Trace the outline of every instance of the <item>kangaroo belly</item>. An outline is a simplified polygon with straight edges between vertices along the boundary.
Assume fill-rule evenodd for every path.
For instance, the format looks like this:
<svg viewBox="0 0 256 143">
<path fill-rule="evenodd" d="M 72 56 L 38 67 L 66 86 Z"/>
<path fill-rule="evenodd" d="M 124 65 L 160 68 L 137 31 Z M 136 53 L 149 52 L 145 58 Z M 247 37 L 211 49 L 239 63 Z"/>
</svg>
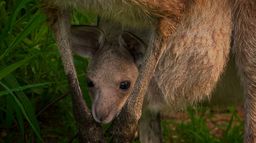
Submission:
<svg viewBox="0 0 256 143">
<path fill-rule="evenodd" d="M 140 7 L 140 5 L 132 4 L 131 5 L 132 2 L 125 0 L 57 0 L 49 1 L 51 0 L 46 0 L 47 4 L 54 5 L 60 7 L 69 7 L 81 9 L 84 11 L 88 11 L 95 14 L 108 19 L 114 20 L 114 21 L 122 23 L 124 25 L 134 26 L 139 27 L 144 27 L 150 25 L 154 23 L 154 19 L 152 14 L 145 8 Z"/>
<path fill-rule="evenodd" d="M 77 8 L 81 9 L 85 11 L 89 11 L 95 14 L 121 23 L 126 26 L 132 26 L 141 28 L 153 25 L 157 23 L 159 19 L 166 18 L 175 23 L 178 22 L 184 11 L 186 5 L 184 0 L 127 0 L 44 0 L 44 3 L 53 6 L 57 6 L 63 8 Z"/>
<path fill-rule="evenodd" d="M 183 105 L 187 103 L 192 103 L 208 97 L 215 86 L 220 76 L 223 72 L 226 64 L 228 60 L 228 56 L 230 51 L 231 25 L 231 12 L 228 3 L 224 1 L 206 1 L 205 5 L 200 9 L 203 11 L 192 11 L 192 13 L 196 15 L 191 15 L 189 21 L 194 21 L 186 26 L 187 22 L 186 19 L 177 30 L 173 37 L 171 45 L 165 52 L 160 60 L 157 68 L 155 74 L 156 81 L 163 94 L 168 102 L 175 107 L 179 107 L 176 105 Z M 199 8 L 200 4 L 198 4 Z"/>
</svg>

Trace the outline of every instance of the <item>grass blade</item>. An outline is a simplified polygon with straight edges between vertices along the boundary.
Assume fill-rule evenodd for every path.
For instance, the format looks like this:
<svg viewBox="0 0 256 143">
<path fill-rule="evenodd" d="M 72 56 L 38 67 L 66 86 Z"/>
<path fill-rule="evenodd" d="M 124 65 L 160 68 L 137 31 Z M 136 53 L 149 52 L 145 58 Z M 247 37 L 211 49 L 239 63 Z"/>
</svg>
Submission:
<svg viewBox="0 0 256 143">
<path fill-rule="evenodd" d="M 33 130 L 38 138 L 39 138 L 39 139 L 42 143 L 43 141 L 40 134 L 39 129 L 40 128 L 36 125 L 34 123 L 29 117 L 29 116 L 23 105 L 20 101 L 8 87 L 0 81 L 0 85 L 6 89 L 7 90 L 8 90 L 13 99 L 16 103 L 20 109 L 26 119 Z"/>
<path fill-rule="evenodd" d="M 28 61 L 32 58 L 30 57 L 28 58 L 26 58 L 20 61 L 9 66 L 8 66 L 2 70 L 0 72 L 0 81 L 2 79 L 8 75 L 12 72 L 16 70 L 18 68 L 27 63 L 28 63 Z"/>
<path fill-rule="evenodd" d="M 3 31 L 0 36 L 0 41 L 4 39 L 4 37 L 7 37 L 8 33 L 10 33 L 12 30 L 12 28 L 16 21 L 18 14 L 21 10 L 23 8 L 24 8 L 27 3 L 31 1 L 32 0 L 19 0 L 21 1 L 17 1 L 19 2 L 16 6 L 15 10 L 14 11 L 9 17 L 10 17 L 8 21 L 5 25 L 6 25 Z"/>
<path fill-rule="evenodd" d="M 6 56 L 21 42 L 34 30 L 41 25 L 44 20 L 45 20 L 45 16 L 43 15 L 38 11 L 31 19 L 22 32 L 19 34 L 18 35 L 13 41 L 10 45 L 4 52 L 0 57 L 0 60 L 4 58 Z"/>
<path fill-rule="evenodd" d="M 52 83 L 48 82 L 44 82 L 46 83 L 41 83 L 29 85 L 19 87 L 12 89 L 10 89 L 10 91 L 15 92 L 17 92 L 29 89 L 43 87 L 47 85 L 50 85 Z M 7 90 L 5 91 L 0 91 L 0 96 L 3 96 L 9 94 L 9 91 Z"/>
</svg>

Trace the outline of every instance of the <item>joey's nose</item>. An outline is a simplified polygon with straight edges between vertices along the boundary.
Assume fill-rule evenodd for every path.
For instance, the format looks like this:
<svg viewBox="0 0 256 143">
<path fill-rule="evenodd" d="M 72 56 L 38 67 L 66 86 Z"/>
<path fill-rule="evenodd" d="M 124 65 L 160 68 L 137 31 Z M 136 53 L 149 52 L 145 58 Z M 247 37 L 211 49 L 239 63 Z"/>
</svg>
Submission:
<svg viewBox="0 0 256 143">
<path fill-rule="evenodd" d="M 93 116 L 95 120 L 99 123 L 108 123 L 112 120 L 107 119 L 109 118 L 109 116 L 108 112 L 101 112 L 96 110 L 98 109 L 94 109 L 93 112 Z"/>
<path fill-rule="evenodd" d="M 107 115 L 105 114 L 97 114 L 96 112 L 97 120 L 98 118 L 99 122 L 103 122 L 107 117 Z"/>
</svg>

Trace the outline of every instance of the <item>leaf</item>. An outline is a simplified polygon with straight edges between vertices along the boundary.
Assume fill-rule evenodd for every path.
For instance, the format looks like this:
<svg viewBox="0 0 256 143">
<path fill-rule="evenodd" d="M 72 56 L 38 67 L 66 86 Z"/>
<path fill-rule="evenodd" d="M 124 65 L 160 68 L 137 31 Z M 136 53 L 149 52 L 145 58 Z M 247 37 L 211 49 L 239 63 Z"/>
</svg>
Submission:
<svg viewBox="0 0 256 143">
<path fill-rule="evenodd" d="M 4 52 L 0 57 L 0 60 L 4 58 L 6 56 L 21 42 L 34 30 L 41 25 L 44 20 L 45 20 L 45 16 L 43 15 L 38 11 L 37 13 L 33 15 L 33 16 L 26 26 L 22 32 L 17 35 L 15 39 L 14 39 L 10 45 Z"/>
<path fill-rule="evenodd" d="M 15 92 L 21 91 L 33 88 L 37 88 L 47 86 L 45 85 L 49 85 L 52 83 L 48 82 L 44 82 L 46 83 L 41 83 L 28 85 L 19 87 L 12 89 L 10 89 L 10 91 Z M 10 93 L 9 92 L 8 90 L 4 91 L 0 91 L 0 96 L 6 95 Z"/>
<path fill-rule="evenodd" d="M 27 63 L 31 58 L 31 57 L 27 58 L 26 58 L 18 62 L 6 67 L 2 70 L 0 72 L 0 81 L 2 79 L 8 75 L 12 72 L 16 70 L 18 68 Z"/>
<path fill-rule="evenodd" d="M 4 24 L 6 25 L 3 31 L 0 35 L 0 41 L 4 39 L 8 34 L 9 33 L 12 31 L 12 28 L 16 21 L 18 13 L 19 13 L 22 8 L 24 8 L 27 3 L 31 1 L 32 0 L 19 0 L 21 1 L 17 1 L 19 2 L 16 6 L 12 13 L 9 17 L 10 17 L 8 21 Z"/>
<path fill-rule="evenodd" d="M 27 98 L 26 97 L 20 98 L 18 99 L 14 94 L 9 88 L 10 87 L 8 87 L 0 81 L 0 85 L 4 87 L 7 91 L 8 90 L 13 99 L 19 108 L 26 119 L 40 141 L 43 142 L 42 138 L 41 138 L 39 126 L 36 121 L 36 120 L 35 116 L 34 119 L 30 117 L 34 117 L 32 116 L 30 111 L 27 110 L 30 109 L 25 107 L 25 106 L 30 105 L 31 105 L 31 104 Z"/>
</svg>

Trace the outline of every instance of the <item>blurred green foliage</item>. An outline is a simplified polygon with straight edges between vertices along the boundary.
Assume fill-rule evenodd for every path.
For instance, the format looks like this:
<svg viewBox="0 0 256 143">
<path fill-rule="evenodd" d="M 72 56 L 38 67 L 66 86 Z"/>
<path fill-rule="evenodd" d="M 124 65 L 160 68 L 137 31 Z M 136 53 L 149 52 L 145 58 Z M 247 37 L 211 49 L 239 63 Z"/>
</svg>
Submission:
<svg viewBox="0 0 256 143">
<path fill-rule="evenodd" d="M 212 121 L 213 117 L 212 113 L 210 113 L 210 109 L 205 107 L 198 107 L 196 108 L 188 108 L 187 112 L 188 114 L 188 120 L 182 122 L 177 120 L 172 121 L 168 120 L 163 121 L 162 124 L 165 142 L 176 143 L 242 143 L 243 141 L 243 122 L 238 115 L 236 111 L 232 108 L 231 108 L 227 111 L 230 116 L 230 119 L 226 119 L 229 120 L 224 122 L 220 118 L 218 122 L 223 122 L 223 123 L 215 125 L 216 126 L 212 129 L 209 128 L 209 123 L 214 122 Z M 216 133 L 213 133 L 214 129 L 217 130 L 222 131 L 221 136 L 216 135 Z M 171 130 L 170 125 L 173 127 L 174 131 Z"/>
<path fill-rule="evenodd" d="M 47 115 L 49 112 L 41 114 L 40 110 L 59 97 L 68 93 L 68 88 L 60 58 L 54 39 L 53 35 L 47 24 L 47 19 L 40 8 L 40 1 L 32 0 L 0 0 L 0 87 L 0 142 L 40 142 L 45 141 L 49 138 L 56 138 L 59 142 L 66 141 L 77 133 L 75 126 L 69 97 L 62 100 L 55 105 L 51 114 Z M 75 61 L 77 66 L 79 78 L 81 77 L 83 90 L 86 94 L 86 88 L 84 79 L 87 61 L 76 56 Z M 95 16 L 83 16 L 78 12 L 74 12 L 73 24 L 86 24 L 95 22 Z M 48 121 L 44 116 L 51 118 L 54 114 L 57 122 L 61 121 L 60 128 L 55 128 L 43 127 L 48 124 L 51 125 L 56 123 Z M 46 137 L 52 134 L 57 137 Z"/>
</svg>

